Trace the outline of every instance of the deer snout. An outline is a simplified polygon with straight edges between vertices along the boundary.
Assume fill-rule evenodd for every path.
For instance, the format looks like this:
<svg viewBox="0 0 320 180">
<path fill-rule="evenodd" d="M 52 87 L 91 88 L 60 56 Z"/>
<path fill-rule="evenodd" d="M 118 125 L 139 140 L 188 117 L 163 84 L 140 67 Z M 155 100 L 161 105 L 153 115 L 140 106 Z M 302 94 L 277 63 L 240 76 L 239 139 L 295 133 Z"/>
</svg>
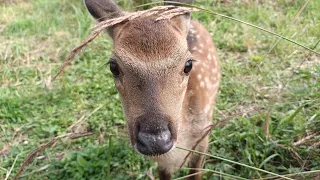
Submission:
<svg viewBox="0 0 320 180">
<path fill-rule="evenodd" d="M 144 119 L 140 122 L 138 127 L 136 147 L 139 152 L 143 154 L 148 156 L 152 156 L 164 154 L 168 152 L 173 148 L 174 144 L 173 137 L 168 121 L 166 118 L 159 118 L 156 120 L 149 120 L 142 118 Z"/>
<path fill-rule="evenodd" d="M 139 152 L 145 155 L 153 156 L 156 155 L 160 155 L 166 153 L 171 150 L 173 146 L 173 142 L 171 139 L 171 134 L 169 130 L 165 130 L 167 131 L 160 132 L 159 134 L 153 134 L 141 132 L 138 133 L 137 148 Z"/>
</svg>

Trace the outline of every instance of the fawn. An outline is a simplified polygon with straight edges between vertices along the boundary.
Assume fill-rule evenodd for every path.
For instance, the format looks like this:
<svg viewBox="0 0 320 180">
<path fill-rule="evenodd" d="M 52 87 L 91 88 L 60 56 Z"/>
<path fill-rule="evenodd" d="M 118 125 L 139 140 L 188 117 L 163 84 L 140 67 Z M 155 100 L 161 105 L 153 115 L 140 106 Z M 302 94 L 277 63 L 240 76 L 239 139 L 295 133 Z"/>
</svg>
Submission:
<svg viewBox="0 0 320 180">
<path fill-rule="evenodd" d="M 142 154 L 158 162 L 158 171 L 160 179 L 171 179 L 172 173 L 178 170 L 184 162 L 188 152 L 174 147 L 178 146 L 191 149 L 204 134 L 207 127 L 211 126 L 213 106 L 220 82 L 220 63 L 209 32 L 199 23 L 190 19 L 190 12 L 167 20 L 154 21 L 156 17 L 142 17 L 110 27 L 107 31 L 113 41 L 114 46 L 113 55 L 109 61 L 111 71 L 114 77 L 115 86 L 119 93 L 128 129 L 130 140 L 135 149 Z M 119 17 L 125 14 L 112 0 L 85 0 L 86 7 L 93 17 L 99 21 Z M 196 174 L 191 179 L 202 179 L 197 168 L 201 167 L 203 155 L 191 154 L 185 162 L 194 170 L 189 171 Z M 206 152 L 208 145 L 208 135 L 195 147 L 197 151 Z M 175 0 L 179 2 L 192 4 L 193 0 Z M 168 1 L 165 5 L 171 5 Z"/>
</svg>

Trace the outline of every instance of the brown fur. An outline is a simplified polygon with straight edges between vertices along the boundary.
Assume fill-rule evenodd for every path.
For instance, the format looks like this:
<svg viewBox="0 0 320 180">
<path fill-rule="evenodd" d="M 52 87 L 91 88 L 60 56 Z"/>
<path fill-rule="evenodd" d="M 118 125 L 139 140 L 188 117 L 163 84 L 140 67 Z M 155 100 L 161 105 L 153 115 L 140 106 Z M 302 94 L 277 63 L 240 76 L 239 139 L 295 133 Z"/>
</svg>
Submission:
<svg viewBox="0 0 320 180">
<path fill-rule="evenodd" d="M 155 21 L 151 18 L 139 18 L 139 19 L 131 21 L 122 26 L 122 30 L 118 33 L 115 39 L 115 46 L 123 46 L 127 53 L 133 54 L 139 57 L 139 61 L 153 61 L 158 60 L 153 57 L 157 57 L 160 59 L 166 58 L 174 53 L 176 46 L 177 37 L 175 36 L 176 32 L 175 32 L 167 26 L 171 21 Z M 161 39 L 161 41 L 158 40 Z"/>
</svg>

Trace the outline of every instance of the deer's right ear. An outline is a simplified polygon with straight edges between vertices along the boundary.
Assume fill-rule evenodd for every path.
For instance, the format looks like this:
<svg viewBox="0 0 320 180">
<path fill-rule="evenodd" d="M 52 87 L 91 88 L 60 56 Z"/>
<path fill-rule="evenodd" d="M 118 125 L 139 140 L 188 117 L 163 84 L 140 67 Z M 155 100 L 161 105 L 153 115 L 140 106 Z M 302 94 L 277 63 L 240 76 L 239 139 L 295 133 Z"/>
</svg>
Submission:
<svg viewBox="0 0 320 180">
<path fill-rule="evenodd" d="M 84 0 L 86 6 L 91 15 L 99 22 L 114 18 L 116 18 L 121 16 L 124 14 L 120 7 L 111 0 Z M 109 29 L 108 27 L 108 32 L 111 37 L 113 37 L 113 31 L 114 27 L 110 27 Z"/>
<path fill-rule="evenodd" d="M 91 15 L 97 20 L 99 21 L 103 21 L 109 19 L 118 17 L 123 15 L 123 13 L 121 9 L 111 0 L 84 0 L 86 6 Z"/>
</svg>

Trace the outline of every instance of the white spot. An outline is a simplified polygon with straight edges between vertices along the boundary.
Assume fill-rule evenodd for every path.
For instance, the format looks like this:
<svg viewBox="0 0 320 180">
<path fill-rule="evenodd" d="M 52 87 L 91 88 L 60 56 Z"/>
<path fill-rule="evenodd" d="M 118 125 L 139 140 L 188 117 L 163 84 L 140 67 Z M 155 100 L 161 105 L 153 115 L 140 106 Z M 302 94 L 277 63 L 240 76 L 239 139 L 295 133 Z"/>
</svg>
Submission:
<svg viewBox="0 0 320 180">
<path fill-rule="evenodd" d="M 214 55 L 212 55 L 213 59 L 213 61 L 217 61 L 216 58 L 216 56 Z"/>
<path fill-rule="evenodd" d="M 192 28 L 191 27 L 190 31 L 192 34 L 196 34 L 198 32 Z"/>
<path fill-rule="evenodd" d="M 217 68 L 212 68 L 212 73 L 216 73 L 217 72 Z"/>
<path fill-rule="evenodd" d="M 200 87 L 203 88 L 204 88 L 205 84 L 202 80 L 200 83 Z"/>
<path fill-rule="evenodd" d="M 200 48 L 198 51 L 199 53 L 203 53 L 203 52 Z"/>
<path fill-rule="evenodd" d="M 216 66 L 217 66 L 218 61 L 214 60 L 213 62 L 215 67 Z"/>
<path fill-rule="evenodd" d="M 201 80 L 202 76 L 203 75 L 199 74 L 197 76 L 198 80 Z"/>
<path fill-rule="evenodd" d="M 205 77 L 205 82 L 208 83 L 209 83 L 209 81 L 208 77 Z"/>
<path fill-rule="evenodd" d="M 206 105 L 205 109 L 204 110 L 205 113 L 208 113 L 210 109 L 210 105 Z"/>
<path fill-rule="evenodd" d="M 212 56 L 209 54 L 207 57 L 207 59 L 211 61 L 212 60 Z"/>
<path fill-rule="evenodd" d="M 197 39 L 200 39 L 200 35 L 198 33 L 196 36 Z"/>
<path fill-rule="evenodd" d="M 201 43 L 201 44 L 198 45 L 203 48 L 204 46 L 205 45 Z"/>
</svg>

